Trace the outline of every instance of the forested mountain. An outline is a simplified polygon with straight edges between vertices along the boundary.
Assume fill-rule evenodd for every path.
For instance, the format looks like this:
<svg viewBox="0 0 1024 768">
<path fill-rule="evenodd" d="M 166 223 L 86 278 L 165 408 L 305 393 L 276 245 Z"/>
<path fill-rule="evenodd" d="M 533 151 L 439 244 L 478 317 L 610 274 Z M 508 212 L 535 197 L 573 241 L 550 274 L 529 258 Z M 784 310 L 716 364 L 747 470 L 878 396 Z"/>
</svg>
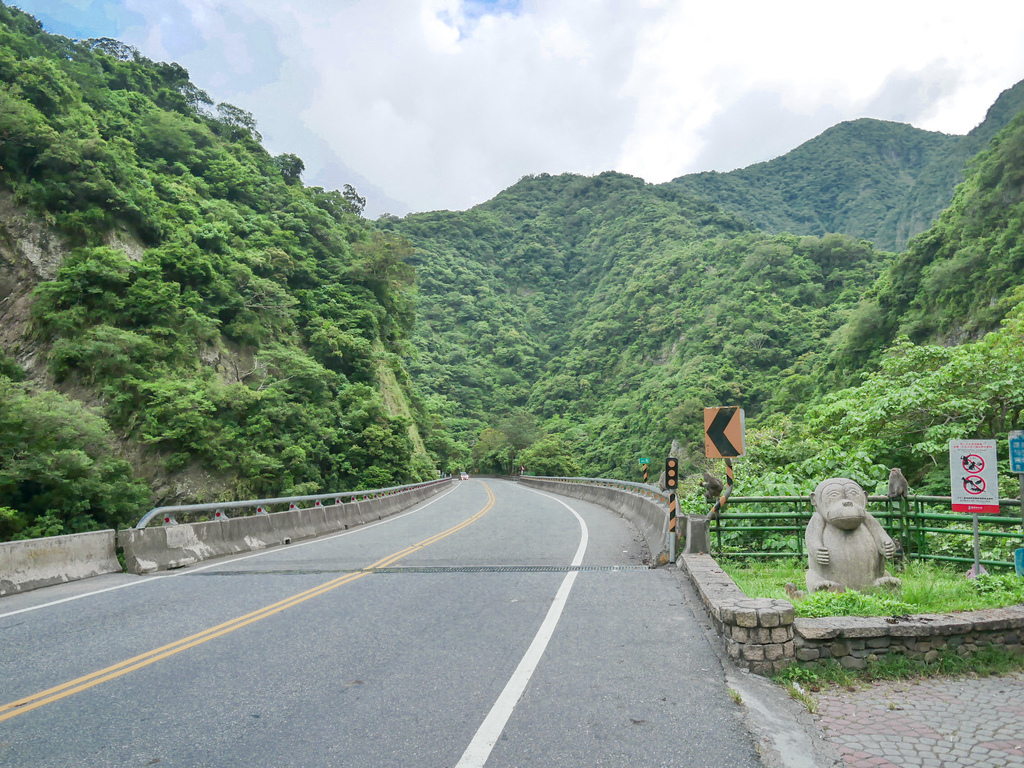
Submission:
<svg viewBox="0 0 1024 768">
<path fill-rule="evenodd" d="M 1024 424 L 1024 243 L 1024 121 L 1021 84 L 1006 92 L 969 137 L 952 137 L 870 119 L 843 124 L 776 160 L 729 174 L 699 174 L 657 186 L 620 173 L 531 175 L 471 211 L 423 213 L 365 222 L 359 193 L 304 186 L 300 157 L 266 153 L 253 115 L 211 99 L 175 64 L 158 63 L 113 40 L 74 41 L 46 34 L 32 17 L 0 3 L 0 540 L 129 524 L 150 504 L 380 487 L 465 467 L 496 473 L 524 463 L 530 472 L 638 478 L 637 457 L 661 459 L 677 439 L 688 474 L 703 469 L 703 407 L 740 404 L 748 414 L 748 448 L 736 475 L 765 494 L 806 492 L 817 478 L 842 473 L 872 489 L 900 465 L 916 490 L 943 491 L 943 452 L 950 437 L 1001 437 Z M 952 199 L 950 185 L 976 150 L 951 206 L 900 254 L 890 253 Z"/>
<path fill-rule="evenodd" d="M 1019 112 L 989 146 L 968 164 L 966 181 L 961 184 L 951 205 L 928 231 L 911 242 L 907 250 L 896 258 L 845 328 L 838 359 L 848 370 L 860 370 L 900 334 L 919 344 L 936 340 L 948 345 L 976 339 L 997 328 L 1010 311 L 1024 300 L 1024 231 L 1024 112 Z"/>
<path fill-rule="evenodd" d="M 956 185 L 963 180 L 964 164 L 982 149 L 1024 106 L 1024 80 L 1001 94 L 981 123 L 964 137 L 925 131 L 904 124 L 868 119 L 840 123 L 781 157 L 727 173 L 706 172 L 682 176 L 669 183 L 687 193 L 703 196 L 765 231 L 815 235 L 838 232 L 870 240 L 879 250 L 902 251 L 911 237 L 924 231 L 950 202 Z"/>
<path fill-rule="evenodd" d="M 864 242 L 833 234 L 823 238 L 765 235 L 705 201 L 622 174 L 606 173 L 591 178 L 569 175 L 527 177 L 491 201 L 468 212 L 419 214 L 384 224 L 414 241 L 420 285 L 419 361 L 410 369 L 419 383 L 448 402 L 452 425 L 472 435 L 518 409 L 541 421 L 555 419 L 547 431 L 560 441 L 579 444 L 571 453 L 580 471 L 607 476 L 633 473 L 637 453 L 657 452 L 678 436 L 692 449 L 702 430 L 702 409 L 707 403 L 743 402 L 752 415 L 803 396 L 828 338 L 876 278 L 887 257 Z M 485 464 L 486 444 L 475 452 L 478 464 Z"/>
<path fill-rule="evenodd" d="M 941 455 L 951 437 L 997 437 L 1020 425 L 1024 393 L 1024 344 L 1020 322 L 1024 249 L 1020 242 L 1024 131 L 1018 114 L 971 165 L 950 209 L 899 257 L 876 249 L 866 240 L 843 235 L 772 235 L 673 183 L 653 186 L 623 174 L 531 176 L 471 211 L 417 214 L 379 224 L 412 240 L 420 282 L 419 359 L 411 369 L 460 438 L 471 442 L 476 467 L 497 471 L 519 450 L 519 460 L 535 471 L 637 478 L 637 457 L 664 454 L 673 439 L 680 439 L 685 472 L 702 467 L 703 406 L 738 404 L 746 408 L 751 446 L 745 469 L 758 473 L 762 491 L 802 492 L 811 478 L 842 471 L 872 488 L 887 477 L 887 466 L 901 465 L 914 484 L 942 493 L 948 480 Z M 523 419 L 533 424 L 533 444 L 514 445 L 508 433 L 523 433 Z M 884 135 L 920 138 L 921 131 L 883 127 Z M 938 138 L 926 165 L 943 166 L 939 149 L 947 137 Z M 808 168 L 804 186 L 817 191 L 825 182 Z"/>
<path fill-rule="evenodd" d="M 270 156 L 261 145 L 254 118 L 231 104 L 214 104 L 179 65 L 154 62 L 113 40 L 74 41 L 44 33 L 34 18 L 0 4 L 0 318 L 3 348 L 0 364 L 0 536 L 67 532 L 135 521 L 150 503 L 379 487 L 433 475 L 434 461 L 426 456 L 414 420 L 426 421 L 412 394 L 402 360 L 414 315 L 407 243 L 373 230 L 359 215 L 362 201 L 352 189 L 342 193 L 302 185 L 302 161 L 293 155 Z"/>
</svg>

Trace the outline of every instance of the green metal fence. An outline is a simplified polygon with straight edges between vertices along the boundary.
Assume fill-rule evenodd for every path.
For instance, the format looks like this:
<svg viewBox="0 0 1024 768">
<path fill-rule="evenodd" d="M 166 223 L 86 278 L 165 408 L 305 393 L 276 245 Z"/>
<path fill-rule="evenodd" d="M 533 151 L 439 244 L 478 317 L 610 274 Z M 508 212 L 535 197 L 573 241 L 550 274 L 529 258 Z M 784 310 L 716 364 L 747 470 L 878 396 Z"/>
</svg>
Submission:
<svg viewBox="0 0 1024 768">
<path fill-rule="evenodd" d="M 732 497 L 724 514 L 711 523 L 712 553 L 716 555 L 736 554 L 751 557 L 806 557 L 804 532 L 814 510 L 808 497 Z M 932 496 L 911 496 L 904 500 L 890 501 L 886 496 L 870 496 L 868 509 L 894 539 L 898 540 L 907 558 L 973 564 L 973 516 L 948 512 L 951 502 L 950 497 Z M 979 534 L 984 550 L 1000 539 L 1023 547 L 1022 520 L 1019 499 L 1000 499 L 1000 514 L 979 516 Z M 1013 567 L 1012 551 L 1008 560 L 980 559 L 986 567 Z"/>
</svg>

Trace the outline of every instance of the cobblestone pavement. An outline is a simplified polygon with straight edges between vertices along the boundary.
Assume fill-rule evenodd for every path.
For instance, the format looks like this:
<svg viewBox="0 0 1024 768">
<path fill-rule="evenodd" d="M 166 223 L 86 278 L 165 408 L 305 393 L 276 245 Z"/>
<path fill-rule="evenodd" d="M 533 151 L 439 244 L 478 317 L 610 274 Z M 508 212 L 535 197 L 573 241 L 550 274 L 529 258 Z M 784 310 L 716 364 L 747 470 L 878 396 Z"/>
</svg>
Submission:
<svg viewBox="0 0 1024 768">
<path fill-rule="evenodd" d="M 879 682 L 854 691 L 842 689 L 814 694 L 818 702 L 815 719 L 826 739 L 839 753 L 845 765 L 857 768 L 920 766 L 926 768 L 1024 766 L 1024 674 L 1018 673 L 999 677 L 956 679 L 929 679 L 917 681 Z"/>
</svg>

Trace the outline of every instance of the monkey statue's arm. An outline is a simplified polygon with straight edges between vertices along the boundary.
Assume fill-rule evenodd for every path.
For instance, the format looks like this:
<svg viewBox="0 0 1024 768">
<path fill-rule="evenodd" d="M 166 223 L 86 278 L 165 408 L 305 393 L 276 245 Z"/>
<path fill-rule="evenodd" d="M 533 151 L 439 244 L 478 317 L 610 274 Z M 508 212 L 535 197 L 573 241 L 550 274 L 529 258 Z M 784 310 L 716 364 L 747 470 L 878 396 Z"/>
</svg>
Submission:
<svg viewBox="0 0 1024 768">
<path fill-rule="evenodd" d="M 817 563 L 822 566 L 828 566 L 830 561 L 829 553 L 828 549 L 824 546 L 823 535 L 825 524 L 822 515 L 815 513 L 807 527 L 805 538 L 808 551 L 814 558 Z"/>
<path fill-rule="evenodd" d="M 878 548 L 885 558 L 890 559 L 894 556 L 896 549 L 895 543 L 874 516 L 865 510 L 865 524 L 875 540 Z"/>
</svg>

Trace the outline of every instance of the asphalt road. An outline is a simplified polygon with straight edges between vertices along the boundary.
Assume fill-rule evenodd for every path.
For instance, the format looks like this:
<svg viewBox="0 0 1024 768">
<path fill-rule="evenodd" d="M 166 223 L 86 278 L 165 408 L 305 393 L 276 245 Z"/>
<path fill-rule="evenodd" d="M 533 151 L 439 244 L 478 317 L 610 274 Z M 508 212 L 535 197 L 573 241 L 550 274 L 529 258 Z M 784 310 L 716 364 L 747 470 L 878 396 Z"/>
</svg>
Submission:
<svg viewBox="0 0 1024 768">
<path fill-rule="evenodd" d="M 0 764 L 6 768 L 58 766 L 250 766 L 464 768 L 643 766 L 758 767 L 759 760 L 727 689 L 721 664 L 681 594 L 678 577 L 668 569 L 645 569 L 642 539 L 628 523 L 603 508 L 495 480 L 469 480 L 402 515 L 337 535 L 148 577 L 117 574 L 0 599 Z"/>
</svg>

